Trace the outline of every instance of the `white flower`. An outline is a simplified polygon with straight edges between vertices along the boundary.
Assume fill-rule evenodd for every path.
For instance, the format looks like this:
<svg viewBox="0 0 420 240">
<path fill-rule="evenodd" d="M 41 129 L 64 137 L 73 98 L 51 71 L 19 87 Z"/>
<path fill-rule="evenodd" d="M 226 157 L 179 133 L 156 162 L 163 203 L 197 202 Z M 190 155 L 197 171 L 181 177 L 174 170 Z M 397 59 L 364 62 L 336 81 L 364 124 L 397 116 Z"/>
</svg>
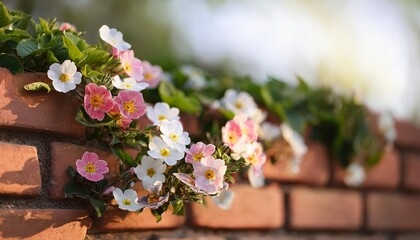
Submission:
<svg viewBox="0 0 420 240">
<path fill-rule="evenodd" d="M 53 81 L 53 86 L 56 91 L 65 93 L 70 91 L 76 88 L 76 84 L 80 84 L 82 75 L 81 73 L 77 71 L 76 65 L 71 60 L 65 60 L 61 65 L 57 63 L 52 64 L 47 72 L 48 77 Z"/>
<path fill-rule="evenodd" d="M 177 120 L 173 120 L 171 121 L 165 121 L 161 124 L 160 129 L 161 133 L 162 131 L 161 137 L 166 144 L 180 152 L 184 152 L 186 147 L 186 145 L 190 144 L 191 141 L 188 133 L 183 131 L 183 128 L 181 123 Z"/>
<path fill-rule="evenodd" d="M 168 121 L 175 120 L 179 120 L 179 109 L 177 108 L 170 108 L 170 107 L 167 103 L 163 102 L 157 102 L 154 107 L 147 107 L 146 113 L 149 120 L 153 122 L 154 125 L 158 125 L 159 126 L 161 125 L 163 121 L 168 120 Z"/>
<path fill-rule="evenodd" d="M 397 132 L 395 128 L 395 124 L 394 120 L 392 116 L 389 112 L 382 112 L 379 117 L 378 120 L 378 126 L 379 130 L 383 135 L 384 136 L 388 146 L 392 146 L 397 136 Z"/>
<path fill-rule="evenodd" d="M 220 191 L 219 195 L 213 196 L 211 197 L 214 203 L 219 207 L 225 210 L 230 209 L 234 199 L 235 195 L 236 194 L 232 191 L 228 190 L 224 190 Z"/>
<path fill-rule="evenodd" d="M 141 209 L 142 207 L 137 202 L 137 192 L 132 189 L 127 189 L 123 193 L 121 189 L 117 188 L 112 192 L 112 193 L 119 206 L 120 209 L 131 211 L 137 211 Z"/>
<path fill-rule="evenodd" d="M 344 181 L 347 186 L 353 187 L 357 187 L 361 185 L 364 181 L 366 176 L 364 167 L 357 162 L 353 162 L 348 166 L 346 170 L 346 174 L 344 178 Z"/>
<path fill-rule="evenodd" d="M 149 149 L 150 149 L 147 153 L 152 157 L 156 159 L 162 159 L 167 165 L 172 166 L 176 164 L 178 160 L 182 159 L 184 157 L 184 153 L 176 150 L 172 148 L 161 139 L 160 138 L 155 136 L 149 144 Z"/>
<path fill-rule="evenodd" d="M 221 100 L 222 106 L 226 109 L 232 112 L 236 115 L 240 114 L 244 114 L 249 118 L 253 117 L 257 108 L 257 106 L 253 98 L 246 92 L 239 92 L 239 94 L 236 90 L 230 89 L 226 91 L 224 96 Z"/>
<path fill-rule="evenodd" d="M 138 92 L 146 88 L 149 84 L 144 82 L 138 82 L 133 78 L 125 78 L 122 80 L 119 75 L 117 75 L 112 78 L 112 82 L 113 86 L 119 89 L 122 89 L 132 91 L 136 91 Z"/>
<path fill-rule="evenodd" d="M 262 169 L 256 170 L 255 168 L 251 167 L 248 170 L 248 178 L 252 187 L 257 188 L 263 187 L 265 184 L 265 178 Z"/>
<path fill-rule="evenodd" d="M 261 125 L 261 124 L 267 117 L 267 113 L 259 108 L 256 108 L 253 115 L 249 117 L 251 118 L 251 119 L 255 124 L 257 126 Z"/>
<path fill-rule="evenodd" d="M 202 70 L 198 68 L 192 67 L 194 66 L 182 66 L 181 68 L 181 72 L 183 72 L 188 78 L 186 84 L 185 82 L 185 87 L 188 88 L 192 89 L 197 90 L 203 89 L 206 85 L 207 83 Z"/>
<path fill-rule="evenodd" d="M 125 51 L 131 48 L 131 45 L 123 40 L 123 34 L 119 31 L 118 31 L 114 28 L 110 29 L 107 25 L 103 25 L 99 30 L 100 36 L 101 39 L 120 51 Z"/>
<path fill-rule="evenodd" d="M 258 134 L 259 132 L 259 136 L 262 140 L 270 142 L 271 141 L 281 136 L 280 128 L 278 125 L 270 123 L 271 122 L 264 122 L 259 129 Z"/>
<path fill-rule="evenodd" d="M 138 165 L 134 170 L 137 176 L 142 182 L 144 189 L 147 189 L 155 183 L 156 181 L 165 182 L 165 177 L 164 173 L 166 169 L 166 165 L 165 164 L 164 165 L 162 160 L 153 158 L 148 156 L 143 156 L 141 160 L 141 165 Z"/>
<path fill-rule="evenodd" d="M 300 165 L 304 155 L 306 154 L 308 150 L 306 145 L 302 136 L 300 135 L 294 130 L 286 123 L 283 122 L 280 126 L 282 136 L 289 144 L 293 152 L 292 167 L 292 172 L 296 174 L 300 171 Z"/>
</svg>

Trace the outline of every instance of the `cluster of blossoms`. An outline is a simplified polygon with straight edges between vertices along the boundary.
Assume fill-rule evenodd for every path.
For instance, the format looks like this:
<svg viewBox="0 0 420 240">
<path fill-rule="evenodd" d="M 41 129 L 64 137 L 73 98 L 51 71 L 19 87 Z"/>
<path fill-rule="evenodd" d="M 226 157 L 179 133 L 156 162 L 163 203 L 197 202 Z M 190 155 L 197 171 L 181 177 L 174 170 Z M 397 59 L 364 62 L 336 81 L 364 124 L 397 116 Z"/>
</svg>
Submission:
<svg viewBox="0 0 420 240">
<path fill-rule="evenodd" d="M 228 145 L 232 152 L 232 157 L 235 159 L 243 158 L 247 164 L 252 165 L 248 172 L 249 179 L 252 185 L 257 187 L 264 185 L 264 177 L 262 171 L 262 167 L 266 161 L 266 156 L 264 153 L 262 143 L 258 140 L 269 142 L 274 140 L 282 136 L 289 144 L 293 152 L 292 167 L 292 172 L 299 172 L 299 166 L 303 157 L 306 153 L 307 149 L 302 136 L 292 129 L 288 124 L 283 122 L 280 126 L 266 121 L 267 114 L 259 108 L 252 97 L 246 92 L 238 92 L 235 90 L 231 89 L 226 91 L 224 97 L 218 102 L 214 104 L 214 107 L 223 109 L 231 112 L 235 115 L 232 120 L 228 121 L 222 129 L 223 142 Z"/>
<path fill-rule="evenodd" d="M 216 155 L 216 145 L 199 142 L 191 144 L 191 140 L 188 133 L 184 131 L 179 115 L 180 111 L 164 102 L 158 102 L 153 106 L 146 104 L 141 91 L 147 88 L 156 88 L 163 76 L 161 69 L 135 57 L 130 44 L 124 41 L 121 32 L 104 25 L 99 30 L 101 39 L 111 46 L 113 59 L 119 64 L 113 66 L 110 75 L 112 85 L 101 84 L 87 79 L 82 79 L 82 73 L 77 71 L 76 63 L 66 59 L 62 64 L 56 63 L 52 64 L 48 71 L 48 76 L 51 80 L 55 90 L 65 93 L 76 89 L 78 84 L 84 83 L 83 109 L 92 123 L 102 123 L 111 120 L 111 126 L 117 126 L 120 131 L 130 130 L 142 134 L 147 138 L 147 150 L 143 151 L 136 166 L 126 169 L 118 181 L 109 185 L 102 191 L 101 196 L 112 195 L 121 210 L 140 211 L 146 207 L 155 210 L 160 208 L 169 201 L 170 193 L 174 187 L 174 179 L 194 194 L 202 196 L 212 196 L 216 204 L 227 209 L 233 201 L 233 192 L 228 191 L 228 183 L 224 180 L 227 168 L 225 160 L 220 159 L 221 155 Z M 254 172 L 259 174 L 266 159 L 261 146 L 257 141 L 257 123 L 240 114 L 223 129 L 223 138 L 235 154 L 245 158 L 247 162 L 253 165 Z M 85 152 L 81 158 L 76 161 L 77 171 L 83 178 L 95 183 L 105 180 L 103 175 L 108 173 L 109 169 L 106 161 L 100 160 L 97 154 L 92 152 Z M 154 131 L 144 132 L 135 128 L 132 122 L 138 119 L 144 115 L 151 121 Z M 135 181 L 140 181 L 143 188 L 150 193 L 140 197 L 133 188 Z M 69 25 L 62 25 L 62 31 L 75 30 Z M 239 142 L 230 137 L 228 131 L 234 133 Z M 185 171 L 177 170 L 173 167 L 177 167 Z M 138 179 L 132 179 L 135 174 Z"/>
</svg>

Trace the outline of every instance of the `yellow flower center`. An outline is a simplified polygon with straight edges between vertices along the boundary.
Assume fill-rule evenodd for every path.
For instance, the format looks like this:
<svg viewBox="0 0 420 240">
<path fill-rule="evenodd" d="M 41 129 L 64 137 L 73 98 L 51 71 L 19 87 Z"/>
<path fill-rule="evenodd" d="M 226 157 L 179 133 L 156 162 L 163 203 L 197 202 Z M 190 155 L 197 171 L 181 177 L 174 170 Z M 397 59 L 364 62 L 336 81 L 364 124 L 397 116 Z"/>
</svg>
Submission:
<svg viewBox="0 0 420 240">
<path fill-rule="evenodd" d="M 166 157 L 170 156 L 170 151 L 166 148 L 162 148 L 160 151 L 161 156 Z"/>
<path fill-rule="evenodd" d="M 136 108 L 135 109 L 134 102 L 132 101 L 128 101 L 130 102 L 125 102 L 123 106 L 124 110 L 128 112 L 129 113 L 135 112 Z"/>
<path fill-rule="evenodd" d="M 231 133 L 229 133 L 228 136 L 228 138 L 231 143 L 235 143 L 236 142 L 236 138 L 235 134 Z"/>
<path fill-rule="evenodd" d="M 167 119 L 165 115 L 159 115 L 158 118 L 160 121 L 166 120 Z"/>
<path fill-rule="evenodd" d="M 65 82 L 69 81 L 69 76 L 66 74 L 61 74 L 59 79 L 60 79 L 61 82 Z"/>
<path fill-rule="evenodd" d="M 235 102 L 235 107 L 238 109 L 242 109 L 243 105 L 242 103 L 238 101 L 239 102 Z"/>
<path fill-rule="evenodd" d="M 202 153 L 201 152 L 193 156 L 194 161 L 198 162 L 201 161 L 202 158 L 204 157 Z"/>
<path fill-rule="evenodd" d="M 132 71 L 132 68 L 131 64 L 127 63 L 126 63 L 124 67 L 124 70 L 128 73 Z"/>
<path fill-rule="evenodd" d="M 153 168 L 149 168 L 147 171 L 147 175 L 151 177 L 153 177 L 154 176 L 156 172 Z"/>
<path fill-rule="evenodd" d="M 247 158 L 246 159 L 247 162 L 251 164 L 256 164 L 257 163 L 257 159 L 255 155 L 253 154 Z"/>
<path fill-rule="evenodd" d="M 124 205 L 129 205 L 127 206 L 131 205 L 131 201 L 127 199 L 123 199 L 122 202 Z"/>
<path fill-rule="evenodd" d="M 97 107 L 103 104 L 103 100 L 101 96 L 97 95 L 93 95 L 90 99 L 90 102 L 92 106 Z"/>
<path fill-rule="evenodd" d="M 159 198 L 159 195 L 157 194 L 150 194 L 147 199 L 147 202 L 150 203 L 154 203 L 158 202 Z"/>
<path fill-rule="evenodd" d="M 85 167 L 85 171 L 89 173 L 94 173 L 96 170 L 96 168 L 94 164 L 90 163 L 88 163 Z"/>
<path fill-rule="evenodd" d="M 213 170 L 207 170 L 205 173 L 205 177 L 209 180 L 214 180 L 215 178 L 215 174 Z"/>
<path fill-rule="evenodd" d="M 169 134 L 171 135 L 169 136 L 172 141 L 177 142 L 178 140 L 178 136 L 177 135 L 172 133 L 173 134 Z"/>
<path fill-rule="evenodd" d="M 130 89 L 132 88 L 132 85 L 127 83 L 125 83 L 123 84 L 125 88 Z"/>
<path fill-rule="evenodd" d="M 144 77 L 146 81 L 151 81 L 153 78 L 153 74 L 149 72 L 145 74 L 144 73 Z"/>
</svg>

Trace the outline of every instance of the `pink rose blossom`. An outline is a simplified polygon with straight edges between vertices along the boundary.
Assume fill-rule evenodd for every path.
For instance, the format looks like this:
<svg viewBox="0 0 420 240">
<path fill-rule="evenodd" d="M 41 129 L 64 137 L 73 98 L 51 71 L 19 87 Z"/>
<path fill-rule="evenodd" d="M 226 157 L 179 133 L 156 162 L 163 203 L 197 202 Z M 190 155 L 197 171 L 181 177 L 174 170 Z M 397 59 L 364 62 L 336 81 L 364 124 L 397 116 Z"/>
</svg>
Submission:
<svg viewBox="0 0 420 240">
<path fill-rule="evenodd" d="M 222 137 L 223 143 L 228 144 L 228 146 L 232 149 L 237 142 L 238 144 L 238 142 L 242 136 L 242 132 L 241 127 L 239 123 L 233 120 L 229 120 L 223 128 L 222 126 Z"/>
<path fill-rule="evenodd" d="M 193 174 L 195 178 L 195 185 L 202 190 L 206 192 L 212 192 L 217 191 L 223 188 L 223 182 L 225 173 L 227 168 L 224 161 L 220 159 L 215 159 L 212 155 L 201 160 L 201 162 L 194 165 L 194 169 Z"/>
<path fill-rule="evenodd" d="M 110 93 L 105 86 L 98 86 L 93 83 L 89 83 L 85 88 L 84 107 L 89 116 L 93 119 L 103 120 L 105 114 L 113 108 L 114 102 Z"/>
<path fill-rule="evenodd" d="M 76 27 L 75 26 L 75 25 L 65 22 L 64 22 L 60 24 L 59 29 L 60 31 L 64 31 L 68 30 L 77 31 Z"/>
<path fill-rule="evenodd" d="M 108 165 L 106 161 L 102 160 L 98 160 L 98 155 L 95 153 L 86 151 L 83 155 L 81 161 L 79 158 L 76 162 L 77 170 L 80 175 L 91 181 L 96 182 L 101 180 L 105 178 L 104 177 L 103 175 L 109 171 Z"/>
<path fill-rule="evenodd" d="M 151 65 L 148 61 L 144 61 L 142 62 L 143 70 L 143 81 L 144 81 L 149 84 L 148 88 L 155 88 L 163 78 L 163 72 L 160 66 L 155 66 Z"/>
<path fill-rule="evenodd" d="M 134 57 L 134 51 L 132 50 L 128 50 L 119 53 L 119 58 L 121 62 L 121 64 L 125 72 L 128 76 L 133 78 L 137 81 L 139 81 L 143 80 L 143 69 L 141 60 L 138 59 Z"/>
<path fill-rule="evenodd" d="M 121 112 L 118 104 L 114 104 L 113 108 L 108 112 L 108 115 L 115 120 L 116 125 L 120 127 L 121 129 L 125 129 L 129 127 L 129 126 L 132 121 L 133 120 L 123 115 Z"/>
<path fill-rule="evenodd" d="M 146 111 L 146 105 L 144 102 L 143 96 L 141 93 L 133 91 L 121 91 L 115 99 L 115 101 L 118 105 L 121 112 L 124 116 L 133 119 L 137 119 L 144 115 Z"/>
<path fill-rule="evenodd" d="M 250 144 L 258 140 L 258 136 L 257 127 L 253 121 L 241 113 L 240 115 L 235 116 L 232 120 L 228 121 L 222 129 L 222 139 L 225 144 L 228 144 L 229 148 L 236 154 L 243 155 L 247 150 Z"/>
<path fill-rule="evenodd" d="M 256 171 L 260 171 L 266 161 L 266 156 L 263 150 L 261 143 L 255 142 L 251 144 L 250 143 L 248 150 L 244 155 L 245 162 L 252 165 L 252 166 L 255 170 Z"/>
<path fill-rule="evenodd" d="M 185 151 L 187 155 L 186 154 L 185 162 L 189 163 L 194 164 L 201 161 L 202 159 L 212 155 L 215 151 L 215 147 L 212 143 L 207 145 L 201 142 L 197 142 L 199 143 L 193 144 L 191 145 L 190 149 L 186 149 Z"/>
</svg>

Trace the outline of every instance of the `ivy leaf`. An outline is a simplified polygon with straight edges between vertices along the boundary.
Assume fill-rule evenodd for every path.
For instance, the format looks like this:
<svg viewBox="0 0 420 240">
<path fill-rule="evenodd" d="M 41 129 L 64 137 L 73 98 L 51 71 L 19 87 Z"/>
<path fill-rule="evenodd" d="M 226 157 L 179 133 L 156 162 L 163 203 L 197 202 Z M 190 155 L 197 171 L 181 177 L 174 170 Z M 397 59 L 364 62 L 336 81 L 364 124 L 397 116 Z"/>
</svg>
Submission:
<svg viewBox="0 0 420 240">
<path fill-rule="evenodd" d="M 23 58 L 37 51 L 38 49 L 38 44 L 36 40 L 37 39 L 22 39 L 18 44 L 16 48 L 18 56 L 22 57 Z"/>
<path fill-rule="evenodd" d="M 10 24 L 12 20 L 12 17 L 10 13 L 4 5 L 4 4 L 0 2 L 0 27 L 2 27 L 6 26 Z"/>
<path fill-rule="evenodd" d="M 172 201 L 171 200 L 171 204 L 173 208 L 173 213 L 174 215 L 183 216 L 184 214 L 184 207 L 183 200 L 179 199 L 177 199 Z"/>
<path fill-rule="evenodd" d="M 51 90 L 50 86 L 46 83 L 42 82 L 34 82 L 29 84 L 24 85 L 24 87 L 23 88 L 28 91 L 40 92 L 41 91 L 47 91 L 48 94 Z"/>
<path fill-rule="evenodd" d="M 89 201 L 96 211 L 98 217 L 101 217 L 106 210 L 106 206 L 105 202 L 101 201 L 101 200 L 90 197 L 89 196 Z"/>
<path fill-rule="evenodd" d="M 79 49 L 69 38 L 64 35 L 63 38 L 64 43 L 68 50 L 69 56 L 71 61 L 77 61 L 81 60 L 84 56 L 84 55 Z"/>
<path fill-rule="evenodd" d="M 130 155 L 121 149 L 122 148 L 116 147 L 111 147 L 111 149 L 113 153 L 116 157 L 120 159 L 129 167 L 136 167 L 137 165 L 137 164 Z"/>
<path fill-rule="evenodd" d="M 69 197 L 77 197 L 81 198 L 86 199 L 89 197 L 89 192 L 87 188 L 85 186 L 70 182 L 71 183 L 67 183 L 64 187 L 64 193 L 66 198 Z"/>
<path fill-rule="evenodd" d="M 201 105 L 198 99 L 192 96 L 188 97 L 189 96 L 185 96 L 184 92 L 183 92 L 179 90 L 174 86 L 170 83 L 166 81 L 162 81 L 159 87 L 159 93 L 162 100 L 166 102 L 170 105 L 178 108 L 182 111 L 188 112 L 191 113 L 197 113 L 201 112 Z"/>
<path fill-rule="evenodd" d="M 21 63 L 17 57 L 13 55 L 1 54 L 0 55 L 0 67 L 3 67 L 9 69 L 10 72 L 14 74 L 19 72 L 23 72 L 23 67 Z"/>
</svg>

